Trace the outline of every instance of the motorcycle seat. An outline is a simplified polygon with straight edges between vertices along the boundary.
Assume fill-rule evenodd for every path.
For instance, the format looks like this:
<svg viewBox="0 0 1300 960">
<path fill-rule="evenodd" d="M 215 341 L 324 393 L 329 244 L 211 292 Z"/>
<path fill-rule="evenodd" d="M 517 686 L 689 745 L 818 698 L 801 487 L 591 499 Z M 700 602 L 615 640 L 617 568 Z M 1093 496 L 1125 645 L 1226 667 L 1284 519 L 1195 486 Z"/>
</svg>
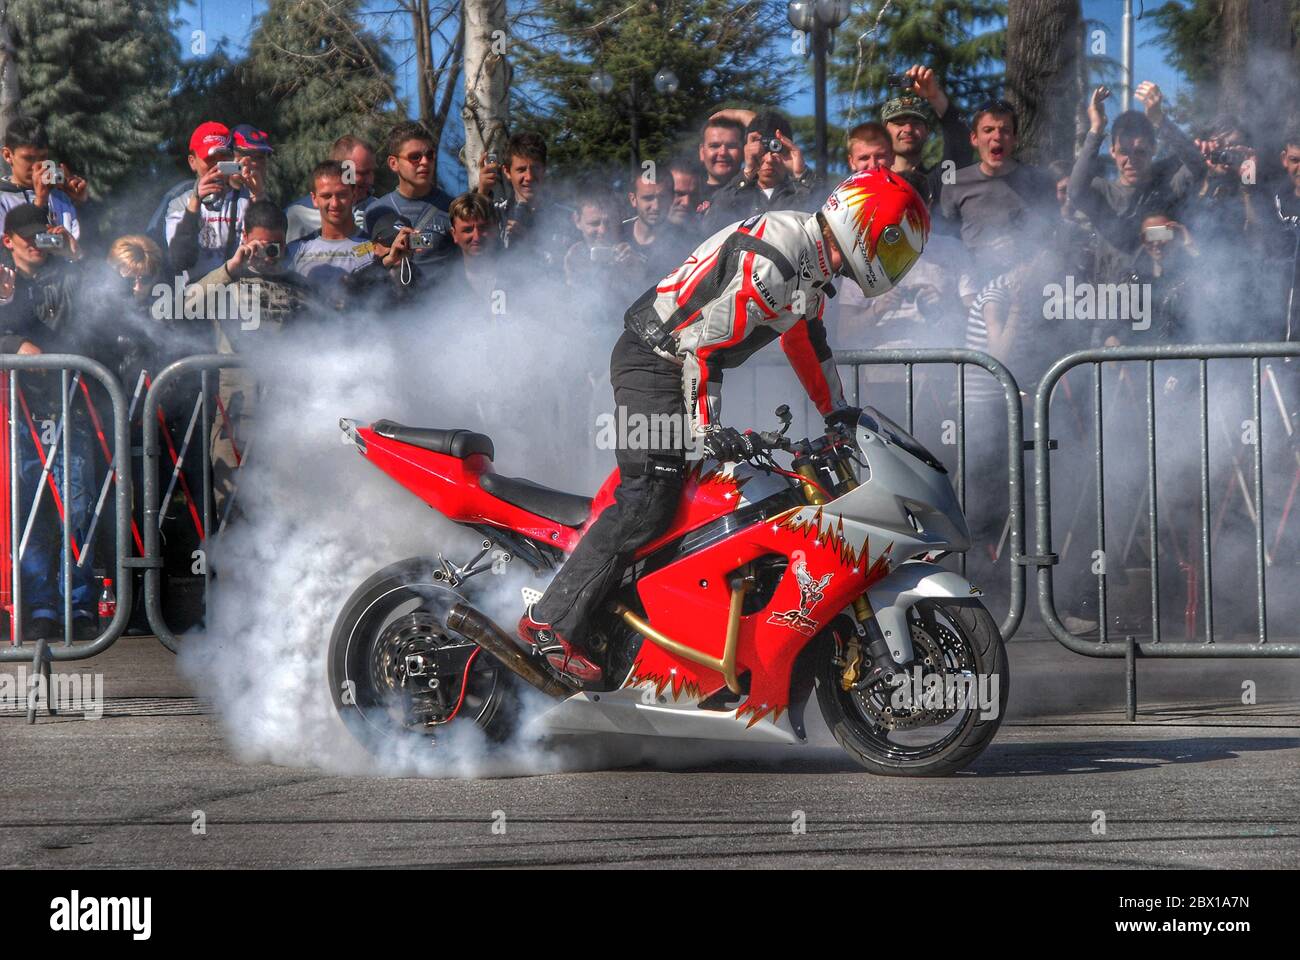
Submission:
<svg viewBox="0 0 1300 960">
<path fill-rule="evenodd" d="M 463 459 L 475 454 L 485 455 L 490 461 L 494 456 L 493 442 L 488 436 L 462 428 L 456 429 L 422 428 L 406 426 L 386 419 L 377 421 L 371 427 L 379 435 L 430 451 Z"/>
<path fill-rule="evenodd" d="M 585 523 L 590 512 L 593 499 L 553 489 L 523 478 L 514 478 L 492 473 L 485 473 L 479 477 L 479 487 L 501 500 L 537 515 L 567 526 L 578 527 Z"/>
</svg>

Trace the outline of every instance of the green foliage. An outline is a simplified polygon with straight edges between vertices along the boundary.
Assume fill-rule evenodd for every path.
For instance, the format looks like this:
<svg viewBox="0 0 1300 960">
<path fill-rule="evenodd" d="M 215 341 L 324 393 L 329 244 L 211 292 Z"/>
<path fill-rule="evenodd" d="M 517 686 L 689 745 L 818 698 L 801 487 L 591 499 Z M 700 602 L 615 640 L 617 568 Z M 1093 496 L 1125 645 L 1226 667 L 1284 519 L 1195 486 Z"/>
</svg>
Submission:
<svg viewBox="0 0 1300 960">
<path fill-rule="evenodd" d="M 784 7 L 734 0 L 634 0 L 630 6 L 627 0 L 543 0 L 534 30 L 514 39 L 515 78 L 512 93 L 512 130 L 536 129 L 547 138 L 553 166 L 569 171 L 628 166 L 631 155 L 632 122 L 634 109 L 643 158 L 661 158 L 693 142 L 700 123 L 724 101 L 778 105 L 800 64 L 794 57 L 774 58 L 767 43 L 785 21 Z M 661 96 L 654 88 L 654 76 L 662 66 L 671 69 L 680 81 L 678 92 Z M 597 95 L 587 84 L 597 70 L 611 75 L 615 90 L 607 96 Z"/>
<path fill-rule="evenodd" d="M 379 145 L 389 127 L 404 115 L 395 102 L 393 68 L 378 39 L 364 30 L 360 22 L 361 2 L 354 0 L 271 0 L 252 37 L 248 57 L 236 60 L 220 45 L 205 57 L 184 62 L 170 114 L 168 149 L 178 171 L 188 171 L 186 156 L 190 133 L 201 121 L 216 120 L 231 126 L 246 122 L 268 132 L 275 151 L 270 168 L 270 195 L 285 203 L 307 191 L 310 170 L 327 156 L 332 142 L 347 132 Z"/>
<path fill-rule="evenodd" d="M 901 73 L 916 62 L 935 70 L 951 100 L 966 114 L 981 101 L 1000 94 L 1004 77 L 1002 63 L 1005 53 L 1005 25 L 1007 2 L 998 0 L 893 0 L 881 16 L 881 8 L 887 0 L 876 0 L 850 17 L 836 33 L 834 57 L 829 68 L 830 79 L 849 107 L 856 107 L 856 116 L 845 116 L 846 125 L 878 118 L 880 109 L 892 94 L 885 81 L 889 74 Z"/>
<path fill-rule="evenodd" d="M 20 112 L 43 121 L 51 142 L 51 158 L 66 163 L 88 180 L 93 197 L 102 197 L 155 162 L 166 127 L 169 96 L 178 66 L 179 52 L 171 29 L 176 0 L 109 0 L 10 0 L 9 11 L 12 22 L 22 96 Z"/>
<path fill-rule="evenodd" d="M 1216 86 L 1220 68 L 1220 37 L 1222 30 L 1222 0 L 1169 0 L 1157 9 L 1146 14 L 1155 21 L 1160 33 L 1155 42 L 1166 54 L 1170 64 L 1179 70 L 1190 82 L 1190 88 L 1181 93 L 1171 113 L 1178 120 L 1185 122 L 1191 118 L 1211 116 L 1216 112 Z"/>
<path fill-rule="evenodd" d="M 233 77 L 238 87 L 229 103 L 244 109 L 247 102 L 256 120 L 247 116 L 215 117 L 232 125 L 241 121 L 254 122 L 269 133 L 276 153 L 271 168 L 271 194 L 285 201 L 304 192 L 311 169 L 327 156 L 331 143 L 346 132 L 377 143 L 397 118 L 406 116 L 396 101 L 392 64 L 378 38 L 363 29 L 361 0 L 271 0 L 251 40 L 247 63 L 234 68 Z"/>
</svg>

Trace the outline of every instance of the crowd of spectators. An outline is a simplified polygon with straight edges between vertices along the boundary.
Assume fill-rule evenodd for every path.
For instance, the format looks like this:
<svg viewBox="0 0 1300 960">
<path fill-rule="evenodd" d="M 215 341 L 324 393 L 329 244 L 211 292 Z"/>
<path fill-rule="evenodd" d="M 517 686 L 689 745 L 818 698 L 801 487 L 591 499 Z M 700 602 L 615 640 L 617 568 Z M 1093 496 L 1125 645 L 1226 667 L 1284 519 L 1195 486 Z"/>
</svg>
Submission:
<svg viewBox="0 0 1300 960">
<path fill-rule="evenodd" d="M 436 182 L 436 142 L 419 123 L 401 123 L 377 146 L 351 134 L 337 139 L 294 199 L 268 196 L 274 137 L 248 124 L 201 123 L 191 135 L 185 160 L 191 174 L 163 194 L 152 217 L 135 233 L 112 240 L 106 261 L 84 258 L 79 210 L 87 200 L 88 182 L 51 157 L 42 125 L 22 116 L 9 123 L 2 148 L 9 175 L 0 180 L 0 345 L 9 353 L 88 352 L 113 365 L 128 386 L 160 359 L 150 331 L 168 328 L 170 348 L 240 352 L 250 348 L 250 310 L 261 333 L 324 317 L 410 308 L 478 313 L 489 323 L 544 297 L 606 314 L 617 329 L 621 307 L 674 270 L 708 235 L 770 210 L 816 210 L 835 183 L 812 167 L 789 119 L 777 112 L 725 109 L 708 116 L 689 152 L 646 162 L 634 177 L 560 182 L 548 176 L 548 144 L 534 132 L 519 132 L 480 159 L 475 188 L 453 198 Z M 932 70 L 919 65 L 889 79 L 893 89 L 879 116 L 852 127 L 842 150 L 849 171 L 889 168 L 914 186 L 932 211 L 932 239 L 921 261 L 892 292 L 870 301 L 846 283 L 825 318 L 833 347 L 965 346 L 994 353 L 1028 386 L 1053 354 L 1101 344 L 1284 339 L 1294 335 L 1297 236 L 1300 232 L 1300 123 L 1291 122 L 1278 144 L 1256 144 L 1233 117 L 1216 117 L 1187 133 L 1171 121 L 1159 87 L 1145 82 L 1135 90 L 1140 108 L 1107 117 L 1108 89 L 1097 88 L 1086 106 L 1089 127 L 1075 158 L 1041 167 L 1018 159 L 1019 117 L 1009 102 L 991 99 L 963 117 Z M 228 490 L 256 404 L 253 384 L 229 371 L 221 379 L 222 417 L 212 437 L 219 500 Z M 30 544 L 32 624 L 44 632 L 61 618 L 48 538 Z M 1143 291 L 1125 316 L 1085 315 L 1051 297 L 1110 284 L 1135 285 Z M 72 496 L 63 497 L 81 533 L 90 515 L 86 458 L 78 454 Z M 34 438 L 19 454 L 24 496 L 33 495 L 45 457 Z M 32 389 L 26 396 L 35 423 L 58 415 L 59 390 Z M 90 588 L 83 579 L 72 587 L 77 618 L 91 619 Z M 377 197 L 375 176 L 386 168 L 397 186 Z M 79 416 L 69 421 L 80 449 L 90 449 Z"/>
</svg>

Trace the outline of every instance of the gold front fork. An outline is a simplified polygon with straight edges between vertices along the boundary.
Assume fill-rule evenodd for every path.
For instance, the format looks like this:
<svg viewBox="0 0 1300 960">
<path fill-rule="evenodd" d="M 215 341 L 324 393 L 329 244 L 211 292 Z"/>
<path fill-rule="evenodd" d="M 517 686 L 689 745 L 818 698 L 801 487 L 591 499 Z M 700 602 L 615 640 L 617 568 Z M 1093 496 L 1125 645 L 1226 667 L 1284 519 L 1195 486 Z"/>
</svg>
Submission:
<svg viewBox="0 0 1300 960">
<path fill-rule="evenodd" d="M 846 691 L 850 690 L 860 677 L 863 655 L 862 640 L 866 635 L 866 624 L 875 615 L 868 599 L 864 593 L 854 600 L 852 606 L 857 623 L 855 632 L 850 636 L 846 644 L 844 665 L 841 672 L 841 686 Z M 810 505 L 823 505 L 829 500 L 818 484 L 817 474 L 811 463 L 805 462 L 796 466 L 795 471 L 801 477 L 803 494 Z M 846 491 L 857 488 L 858 484 L 848 463 L 841 458 L 834 461 L 834 471 L 841 487 Z"/>
</svg>

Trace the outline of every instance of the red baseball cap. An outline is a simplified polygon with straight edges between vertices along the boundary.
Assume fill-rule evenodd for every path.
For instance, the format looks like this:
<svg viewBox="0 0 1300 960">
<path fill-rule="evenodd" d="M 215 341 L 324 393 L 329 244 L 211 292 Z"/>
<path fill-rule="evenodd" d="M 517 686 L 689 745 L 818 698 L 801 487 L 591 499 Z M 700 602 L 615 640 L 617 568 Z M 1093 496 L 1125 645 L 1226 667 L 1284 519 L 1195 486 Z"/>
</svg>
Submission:
<svg viewBox="0 0 1300 960">
<path fill-rule="evenodd" d="M 199 125 L 190 136 L 189 151 L 205 161 L 215 152 L 232 153 L 230 130 L 223 124 L 213 121 L 207 121 Z"/>
</svg>

